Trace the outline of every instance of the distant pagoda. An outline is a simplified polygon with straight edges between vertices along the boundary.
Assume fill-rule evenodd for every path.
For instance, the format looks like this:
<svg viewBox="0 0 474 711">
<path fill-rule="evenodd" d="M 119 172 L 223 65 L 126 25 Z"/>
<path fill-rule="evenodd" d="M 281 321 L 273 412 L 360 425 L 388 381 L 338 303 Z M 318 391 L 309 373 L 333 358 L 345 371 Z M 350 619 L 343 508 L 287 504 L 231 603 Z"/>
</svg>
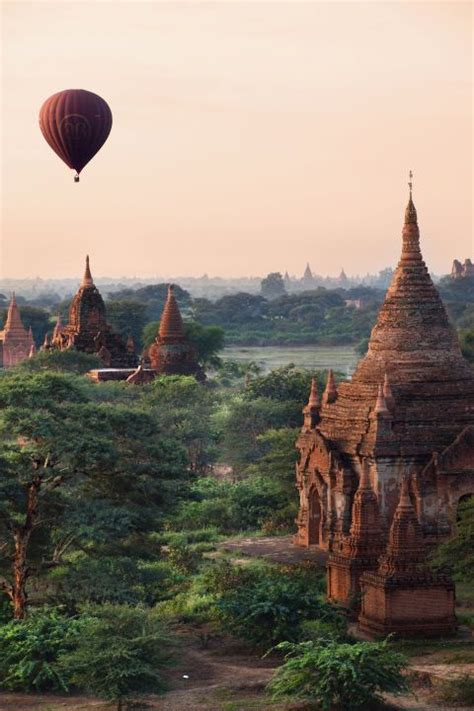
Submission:
<svg viewBox="0 0 474 711">
<path fill-rule="evenodd" d="M 31 350 L 34 349 L 34 342 L 31 328 L 27 331 L 22 322 L 20 313 L 14 292 L 8 308 L 7 316 L 4 328 L 0 333 L 0 365 L 4 368 L 9 368 L 14 366 L 29 357 Z"/>
<path fill-rule="evenodd" d="M 172 375 L 194 375 L 199 381 L 204 379 L 204 373 L 197 360 L 197 353 L 195 348 L 189 341 L 186 335 L 179 307 L 175 297 L 173 285 L 169 285 L 167 299 L 163 310 L 157 335 L 154 341 L 148 350 L 148 357 L 151 367 L 157 374 Z"/>
<path fill-rule="evenodd" d="M 90 269 L 89 259 L 87 255 L 84 276 L 81 285 L 70 306 L 68 324 L 63 327 L 58 317 L 49 346 L 54 349 L 66 350 L 71 349 L 92 354 L 97 354 L 107 368 L 134 368 L 137 364 L 136 356 L 118 334 L 114 333 L 111 327 L 106 320 L 106 311 L 104 301 L 93 281 Z"/>
</svg>

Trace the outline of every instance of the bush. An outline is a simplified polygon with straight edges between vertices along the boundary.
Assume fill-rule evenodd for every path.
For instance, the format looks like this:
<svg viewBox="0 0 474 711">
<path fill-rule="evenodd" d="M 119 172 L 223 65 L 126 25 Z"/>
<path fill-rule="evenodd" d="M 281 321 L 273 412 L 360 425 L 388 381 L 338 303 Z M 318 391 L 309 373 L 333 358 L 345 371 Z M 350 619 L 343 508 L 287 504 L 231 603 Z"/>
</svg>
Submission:
<svg viewBox="0 0 474 711">
<path fill-rule="evenodd" d="M 59 660 L 61 667 L 74 685 L 84 691 L 104 699 L 117 701 L 119 709 L 136 697 L 147 692 L 155 692 L 163 690 L 164 684 L 160 671 L 170 660 L 168 649 L 170 641 L 157 617 L 147 609 L 108 605 L 89 606 L 84 609 L 84 622 L 73 649 L 62 654 Z"/>
<path fill-rule="evenodd" d="M 380 692 L 400 693 L 408 689 L 402 673 L 407 664 L 406 658 L 389 647 L 387 640 L 380 642 L 360 642 L 351 644 L 325 639 L 299 643 L 283 642 L 276 647 L 285 654 L 285 662 L 276 672 L 268 687 L 275 700 L 284 698 L 301 699 L 314 703 L 323 711 L 335 708 L 345 709 L 363 709 L 380 699 Z"/>
<path fill-rule="evenodd" d="M 183 571 L 169 561 L 143 561 L 120 556 L 93 558 L 80 552 L 68 565 L 57 567 L 50 572 L 50 580 L 54 587 L 54 600 L 66 605 L 70 611 L 75 612 L 78 605 L 88 603 L 100 603 L 131 604 L 144 603 L 152 605 L 172 594 L 183 580 Z"/>
<path fill-rule="evenodd" d="M 83 621 L 77 618 L 66 618 L 57 611 L 53 609 L 34 612 L 24 621 L 13 620 L 0 627 L 0 687 L 7 690 L 20 691 L 68 691 L 68 675 L 58 666 L 58 657 L 69 649 L 79 635 Z"/>
<path fill-rule="evenodd" d="M 458 513 L 458 520 L 456 526 L 456 535 L 443 543 L 436 549 L 432 557 L 434 567 L 446 570 L 450 573 L 457 582 L 474 582 L 474 496 L 471 496 L 459 504 Z"/>
<path fill-rule="evenodd" d="M 306 620 L 316 618 L 329 621 L 338 615 L 334 608 L 325 603 L 317 593 L 311 577 L 303 574 L 285 575 L 276 570 L 238 586 L 225 592 L 217 602 L 218 613 L 222 622 L 237 636 L 245 639 L 258 647 L 267 647 L 284 640 L 297 640 L 301 632 L 301 623 Z"/>
</svg>

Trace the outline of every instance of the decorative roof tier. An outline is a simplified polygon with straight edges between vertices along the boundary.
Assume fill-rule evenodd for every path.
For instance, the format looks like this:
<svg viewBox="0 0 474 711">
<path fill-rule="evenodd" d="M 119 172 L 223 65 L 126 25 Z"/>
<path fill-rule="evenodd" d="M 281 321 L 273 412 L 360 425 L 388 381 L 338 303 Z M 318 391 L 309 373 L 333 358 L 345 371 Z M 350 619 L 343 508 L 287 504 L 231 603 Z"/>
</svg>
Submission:
<svg viewBox="0 0 474 711">
<path fill-rule="evenodd" d="M 101 295 L 94 283 L 90 268 L 89 256 L 87 256 L 84 275 L 78 291 L 72 301 L 69 312 L 69 322 L 63 327 L 59 317 L 54 329 L 51 346 L 56 349 L 65 350 L 73 348 L 79 351 L 98 355 L 103 361 L 105 365 L 116 368 L 136 367 L 136 357 L 134 351 L 127 347 L 120 336 L 113 332 L 106 319 L 106 308 Z"/>
<path fill-rule="evenodd" d="M 166 303 L 163 310 L 157 335 L 154 341 L 148 349 L 148 356 L 152 368 L 156 373 L 166 375 L 193 375 L 199 380 L 203 380 L 205 375 L 197 360 L 197 352 L 195 348 L 189 341 L 186 335 L 179 307 L 175 297 L 173 285 L 169 285 Z"/>
<path fill-rule="evenodd" d="M 380 383 L 384 383 L 384 396 L 393 411 L 392 429 L 401 455 L 425 456 L 441 446 L 449 445 L 462 428 L 474 423 L 474 371 L 462 357 L 458 340 L 437 290 L 434 285 L 421 255 L 417 215 L 410 181 L 410 192 L 403 228 L 401 257 L 372 332 L 366 356 L 360 361 L 351 381 L 338 384 L 337 399 L 333 404 L 324 399 L 318 429 L 328 439 L 332 440 L 341 452 L 356 453 L 367 429 L 367 422 L 378 396 Z"/>
<path fill-rule="evenodd" d="M 184 327 L 181 315 L 174 293 L 174 289 L 173 285 L 169 285 L 166 303 L 161 317 L 159 329 L 159 337 L 163 343 L 170 342 L 174 342 L 185 339 Z"/>
</svg>

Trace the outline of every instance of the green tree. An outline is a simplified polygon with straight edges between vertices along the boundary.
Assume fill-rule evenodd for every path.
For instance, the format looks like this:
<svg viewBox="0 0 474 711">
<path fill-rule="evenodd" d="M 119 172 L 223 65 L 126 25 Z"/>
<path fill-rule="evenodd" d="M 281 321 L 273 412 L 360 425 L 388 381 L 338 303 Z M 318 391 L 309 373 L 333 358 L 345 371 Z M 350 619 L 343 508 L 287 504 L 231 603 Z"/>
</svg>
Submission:
<svg viewBox="0 0 474 711">
<path fill-rule="evenodd" d="M 298 643 L 284 642 L 278 645 L 276 649 L 285 653 L 285 663 L 278 669 L 268 687 L 275 700 L 287 698 L 315 703 L 323 711 L 334 709 L 368 709 L 375 701 L 382 701 L 381 692 L 397 694 L 408 690 L 403 674 L 408 662 L 405 657 L 391 649 L 387 641 L 377 642 L 340 643 L 334 640 L 326 638 L 321 640 Z"/>
<path fill-rule="evenodd" d="M 269 273 L 261 282 L 261 293 L 263 297 L 270 300 L 275 299 L 286 294 L 286 289 L 282 275 L 278 271 L 273 273 Z"/>
<path fill-rule="evenodd" d="M 117 710 L 129 708 L 132 701 L 144 693 L 161 691 L 165 687 L 161 671 L 170 660 L 169 648 L 170 640 L 161 623 L 153 613 L 145 609 L 105 604 L 100 606 L 89 606 L 84 609 L 85 620 L 73 649 L 62 654 L 59 658 L 60 665 L 71 682 L 85 692 L 117 703 Z"/>
<path fill-rule="evenodd" d="M 106 306 L 107 320 L 117 333 L 121 335 L 124 340 L 130 335 L 133 337 L 137 351 L 141 349 L 141 338 L 143 329 L 147 320 L 146 310 L 147 311 L 146 304 L 136 300 L 130 299 L 124 299 L 122 300 L 115 299 L 106 301 Z"/>
<path fill-rule="evenodd" d="M 467 330 L 460 331 L 460 341 L 462 353 L 465 358 L 471 363 L 474 364 L 474 327 Z"/>
<path fill-rule="evenodd" d="M 474 496 L 470 496 L 459 504 L 455 536 L 440 544 L 435 550 L 432 557 L 433 564 L 436 568 L 447 570 L 458 581 L 474 582 Z"/>
<path fill-rule="evenodd" d="M 76 618 L 67 618 L 54 609 L 37 610 L 26 620 L 12 620 L 0 626 L 0 688 L 15 691 L 68 691 L 68 677 L 58 665 L 58 658 L 61 653 L 66 652 L 77 637 L 82 621 Z"/>
<path fill-rule="evenodd" d="M 160 434 L 153 416 L 137 406 L 96 402 L 92 399 L 95 389 L 80 378 L 60 373 L 42 372 L 33 374 L 13 373 L 0 379 L 0 459 L 2 466 L 0 481 L 0 537 L 3 541 L 0 586 L 12 601 L 15 618 L 20 619 L 26 615 L 28 580 L 60 562 L 68 550 L 98 528 L 109 525 L 106 503 L 116 511 L 112 521 L 117 528 L 112 538 L 143 532 L 155 527 L 176 497 L 176 480 L 186 475 L 184 452 L 177 441 Z"/>
<path fill-rule="evenodd" d="M 199 363 L 204 366 L 208 366 L 219 367 L 221 362 L 218 353 L 224 348 L 224 333 L 223 329 L 217 326 L 205 326 L 195 321 L 185 321 L 184 324 L 185 333 L 189 341 L 196 349 Z M 142 339 L 144 348 L 148 348 L 155 339 L 158 332 L 159 322 L 150 322 L 143 328 Z"/>
<path fill-rule="evenodd" d="M 196 474 L 205 474 L 216 457 L 216 445 L 219 435 L 218 430 L 214 423 L 214 409 L 217 396 L 214 391 L 205 388 L 192 377 L 188 376 L 163 376 L 154 379 L 150 388 L 144 397 L 145 406 L 149 409 L 157 424 L 159 430 L 163 436 L 176 437 L 187 451 L 189 469 Z"/>
<path fill-rule="evenodd" d="M 17 371 L 32 373 L 42 371 L 51 371 L 67 373 L 84 374 L 90 370 L 100 368 L 102 362 L 98 356 L 81 352 L 74 350 L 58 351 L 60 350 L 49 350 L 36 353 L 34 357 L 23 361 L 17 366 Z"/>
</svg>

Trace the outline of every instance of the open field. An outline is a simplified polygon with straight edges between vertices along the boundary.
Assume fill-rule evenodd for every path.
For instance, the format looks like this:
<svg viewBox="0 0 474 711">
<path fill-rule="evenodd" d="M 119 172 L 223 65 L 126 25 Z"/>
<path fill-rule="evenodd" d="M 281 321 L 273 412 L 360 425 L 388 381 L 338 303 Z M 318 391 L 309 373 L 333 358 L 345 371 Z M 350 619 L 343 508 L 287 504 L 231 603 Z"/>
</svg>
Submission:
<svg viewBox="0 0 474 711">
<path fill-rule="evenodd" d="M 333 347 L 313 346 L 287 346 L 270 346 L 266 347 L 256 346 L 229 346 L 224 349 L 223 357 L 243 363 L 253 361 L 259 365 L 266 372 L 291 363 L 310 370 L 324 370 L 330 368 L 350 376 L 353 372 L 357 362 L 360 357 L 352 346 L 337 346 Z"/>
</svg>

